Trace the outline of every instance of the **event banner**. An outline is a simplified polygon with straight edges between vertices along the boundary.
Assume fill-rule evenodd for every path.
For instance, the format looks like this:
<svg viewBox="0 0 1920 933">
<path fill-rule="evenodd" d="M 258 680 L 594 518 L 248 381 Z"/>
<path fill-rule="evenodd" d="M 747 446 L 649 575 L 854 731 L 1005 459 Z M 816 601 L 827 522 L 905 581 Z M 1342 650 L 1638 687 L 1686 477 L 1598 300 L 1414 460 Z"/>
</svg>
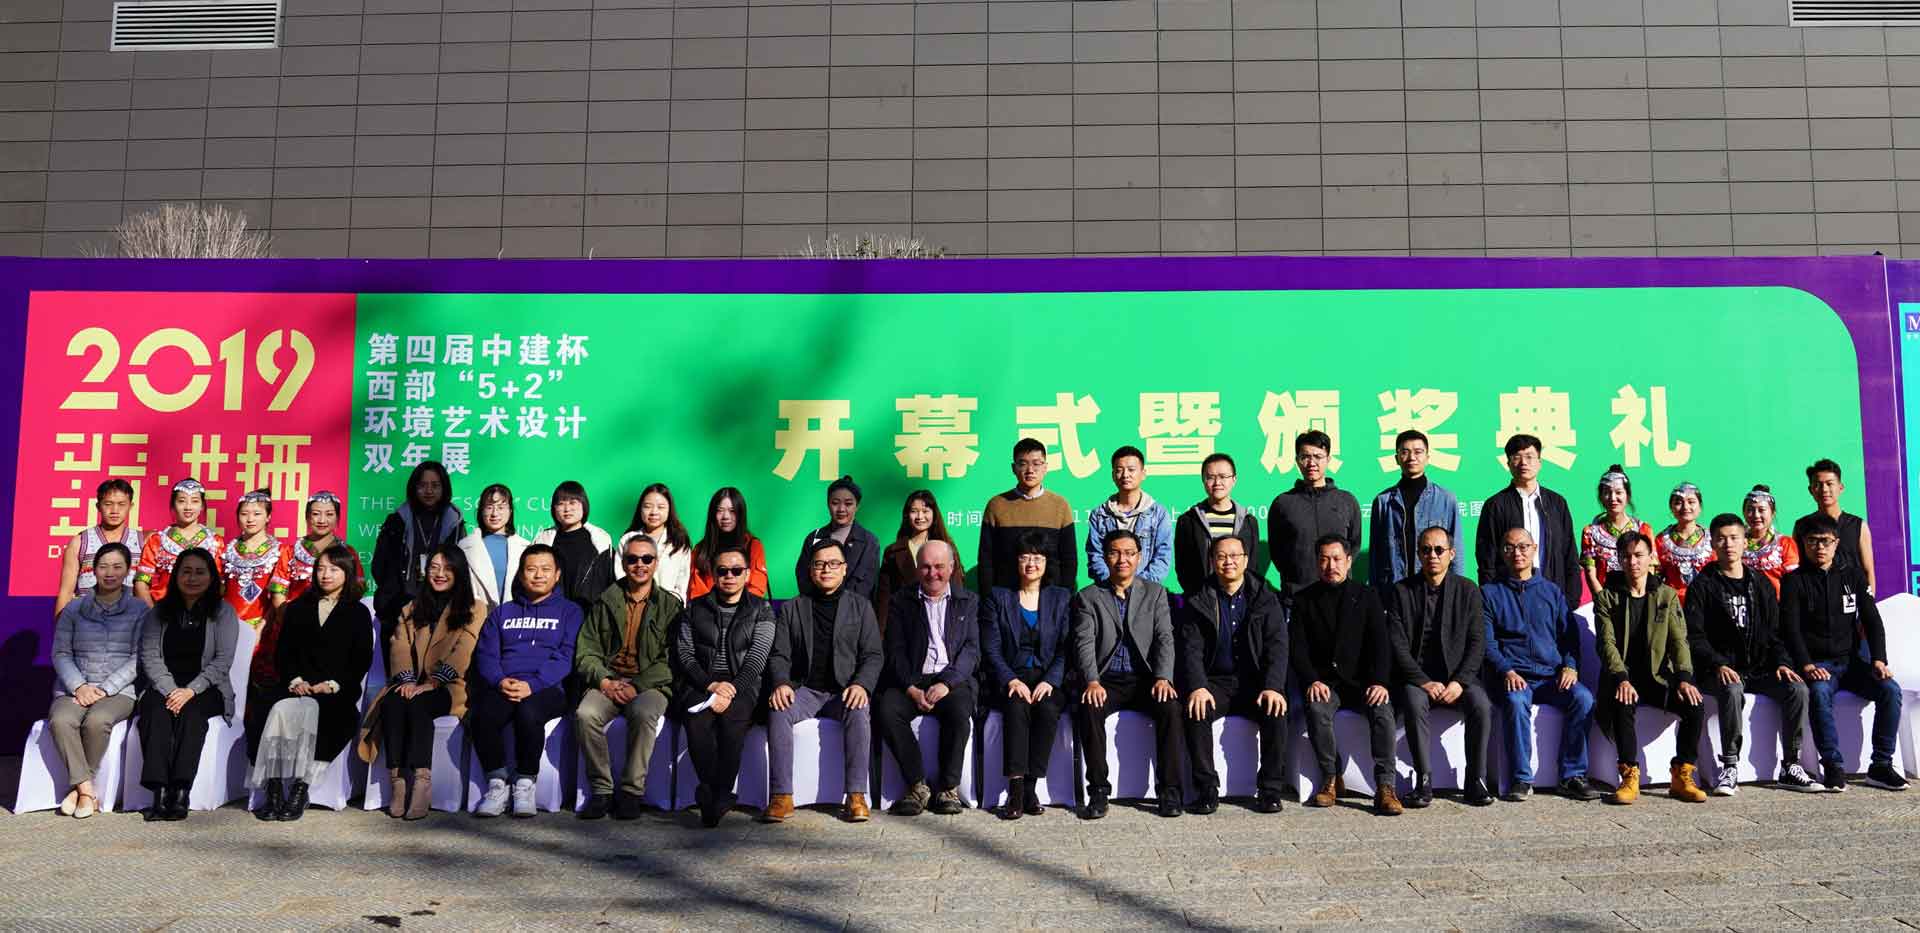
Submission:
<svg viewBox="0 0 1920 933">
<path fill-rule="evenodd" d="M 1904 456 L 1903 484 L 1908 512 L 1908 560 L 1904 585 L 1907 592 L 1920 594 L 1920 520 L 1920 477 L 1914 476 L 1915 465 L 1920 463 L 1920 261 L 1894 261 L 1888 263 L 1888 288 L 1894 326 L 1896 330 L 1903 414 Z"/>
<path fill-rule="evenodd" d="M 209 525 L 229 533 L 232 501 L 251 488 L 271 493 L 275 534 L 301 534 L 304 496 L 328 488 L 347 501 L 348 539 L 365 554 L 415 464 L 437 459 L 452 473 L 456 502 L 468 513 L 484 484 L 511 486 L 523 536 L 548 526 L 547 495 L 561 479 L 587 486 L 595 525 L 624 531 L 643 485 L 664 481 L 697 539 L 709 496 L 722 485 L 743 490 L 752 529 L 767 540 L 776 596 L 794 592 L 790 565 L 806 532 L 825 522 L 824 485 L 845 473 L 864 486 L 862 522 L 890 541 L 907 491 L 932 489 L 970 565 L 984 502 L 1009 486 L 1009 448 L 1022 436 L 1044 441 L 1054 471 L 1047 481 L 1084 515 L 1112 491 L 1107 461 L 1123 445 L 1146 451 L 1146 492 L 1177 513 L 1201 499 L 1200 462 L 1219 451 L 1238 461 L 1237 498 L 1259 511 L 1297 479 L 1293 440 L 1313 429 L 1333 437 L 1332 475 L 1365 504 L 1396 479 L 1394 435 L 1415 428 L 1432 438 L 1431 478 L 1456 492 L 1469 535 L 1484 499 L 1507 483 L 1501 444 L 1521 431 L 1544 440 L 1544 480 L 1589 519 L 1598 475 L 1617 462 L 1634 478 L 1637 513 L 1658 528 L 1667 523 L 1666 492 L 1683 479 L 1702 486 L 1707 513 L 1736 510 L 1752 484 L 1771 485 L 1788 520 L 1806 508 L 1802 468 L 1816 456 L 1863 462 L 1860 364 L 1844 322 L 1814 294 L 1775 286 L 1299 289 L 932 293 L 37 292 L 30 297 L 9 593 L 51 595 L 62 545 L 90 521 L 93 485 L 110 476 L 134 483 L 142 527 L 164 527 L 169 483 L 190 476 L 209 486 Z M 1845 506 L 1865 510 L 1865 483 L 1848 487 Z"/>
</svg>

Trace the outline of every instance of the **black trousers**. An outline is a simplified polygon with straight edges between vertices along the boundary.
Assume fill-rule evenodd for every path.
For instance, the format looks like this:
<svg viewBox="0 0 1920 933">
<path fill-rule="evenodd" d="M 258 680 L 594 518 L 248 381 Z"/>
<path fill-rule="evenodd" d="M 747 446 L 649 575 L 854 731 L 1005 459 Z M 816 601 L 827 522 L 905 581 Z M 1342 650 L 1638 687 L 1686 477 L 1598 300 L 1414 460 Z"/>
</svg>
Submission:
<svg viewBox="0 0 1920 933">
<path fill-rule="evenodd" d="M 1487 777 L 1487 752 L 1491 723 L 1491 702 L 1482 685 L 1478 681 L 1462 684 L 1462 693 L 1450 707 L 1461 712 L 1465 729 L 1467 763 L 1464 787 L 1472 787 L 1474 781 L 1484 781 Z M 1412 761 L 1417 777 L 1431 777 L 1429 715 L 1435 701 L 1418 685 L 1403 682 L 1394 698 L 1407 735 Z"/>
<path fill-rule="evenodd" d="M 1343 709 L 1360 713 L 1367 717 L 1376 788 L 1392 788 L 1395 781 L 1395 723 L 1392 704 L 1369 705 L 1365 699 L 1365 688 L 1351 685 L 1332 686 L 1329 699 L 1323 702 L 1307 701 L 1307 731 L 1324 781 L 1339 777 L 1335 719 L 1337 712 Z"/>
<path fill-rule="evenodd" d="M 1261 794 L 1284 795 L 1282 771 L 1288 749 L 1288 732 L 1285 716 L 1271 717 L 1255 702 L 1262 688 L 1252 682 L 1243 687 L 1235 675 L 1214 675 L 1209 677 L 1206 687 L 1215 700 L 1204 722 L 1190 719 L 1183 723 L 1193 791 L 1200 795 L 1218 794 L 1220 784 L 1214 760 L 1214 746 L 1211 724 L 1229 714 L 1254 721 L 1259 731 L 1259 765 L 1257 775 L 1257 789 Z"/>
<path fill-rule="evenodd" d="M 873 704 L 873 726 L 895 759 L 903 779 L 909 785 L 928 782 L 917 738 L 912 727 L 913 719 L 923 715 L 932 715 L 940 724 L 939 770 L 931 784 L 934 791 L 956 789 L 959 785 L 976 702 L 975 682 L 967 680 L 951 687 L 950 692 L 938 702 L 930 713 L 922 713 L 902 687 L 881 688 Z M 924 689 L 935 682 L 930 677 L 918 686 Z"/>
<path fill-rule="evenodd" d="M 1002 714 L 1003 775 L 1010 777 L 1026 776 L 1037 779 L 1046 777 L 1052 749 L 1057 736 L 1059 720 L 1064 710 L 1064 690 L 1053 690 L 1039 702 L 1027 703 L 1007 696 L 1003 684 L 990 692 L 986 705 Z M 1038 675 L 1020 680 L 1030 689 L 1044 680 Z"/>
<path fill-rule="evenodd" d="M 1639 698 L 1635 704 L 1620 704 L 1612 699 L 1619 680 L 1610 678 L 1601 701 L 1610 720 L 1619 763 L 1638 765 L 1641 747 L 1636 726 L 1636 712 L 1639 707 L 1646 706 L 1675 714 L 1679 721 L 1673 765 L 1696 764 L 1704 725 L 1704 705 L 1690 704 L 1680 696 L 1677 690 L 1665 687 L 1651 680 L 1633 683 Z"/>
<path fill-rule="evenodd" d="M 756 696 L 738 695 L 723 714 L 716 714 L 710 709 L 689 716 L 682 711 L 707 699 L 706 690 L 694 692 L 684 691 L 674 699 L 671 709 L 678 711 L 686 736 L 688 754 L 700 783 L 716 795 L 731 794 L 737 781 L 744 746 L 757 707 L 761 706 Z"/>
<path fill-rule="evenodd" d="M 1163 798 L 1182 800 L 1181 764 L 1183 737 L 1182 708 L 1177 698 L 1161 701 L 1153 698 L 1151 690 L 1154 679 L 1124 674 L 1108 674 L 1099 681 L 1107 692 L 1106 702 L 1098 708 L 1079 701 L 1075 707 L 1075 726 L 1083 753 L 1088 795 L 1110 796 L 1112 789 L 1109 779 L 1105 722 L 1108 717 L 1122 710 L 1141 712 L 1151 717 L 1154 723 L 1156 756 L 1155 761 L 1156 794 Z"/>
<path fill-rule="evenodd" d="M 409 699 L 401 696 L 397 688 L 388 692 L 382 700 L 381 721 L 387 765 L 391 768 L 405 770 L 431 768 L 435 718 L 450 714 L 452 698 L 443 686 L 436 686 Z"/>
<path fill-rule="evenodd" d="M 191 785 L 195 778 L 211 718 L 224 714 L 224 698 L 217 689 L 208 689 L 196 695 L 185 704 L 178 715 L 170 713 L 165 707 L 166 695 L 158 689 L 148 689 L 137 702 L 138 722 L 144 757 L 140 779 L 143 786 L 154 792 L 168 786 L 183 788 Z"/>
<path fill-rule="evenodd" d="M 518 777 L 533 778 L 537 776 L 545 740 L 545 723 L 568 712 L 566 698 L 561 685 L 554 685 L 536 692 L 517 703 L 507 700 L 495 687 L 480 687 L 470 692 L 469 711 L 469 733 L 484 774 L 495 776 L 507 769 L 507 729 L 512 728 L 514 751 L 513 773 Z"/>
</svg>

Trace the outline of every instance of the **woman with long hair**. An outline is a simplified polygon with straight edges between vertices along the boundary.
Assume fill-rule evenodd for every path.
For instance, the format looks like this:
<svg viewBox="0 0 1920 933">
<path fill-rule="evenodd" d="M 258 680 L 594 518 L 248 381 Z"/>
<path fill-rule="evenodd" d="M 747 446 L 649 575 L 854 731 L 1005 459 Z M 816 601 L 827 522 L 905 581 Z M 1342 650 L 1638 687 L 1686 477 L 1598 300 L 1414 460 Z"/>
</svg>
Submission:
<svg viewBox="0 0 1920 933">
<path fill-rule="evenodd" d="M 910 492 L 903 503 L 901 522 L 894 541 L 885 548 L 880 557 L 872 599 L 878 619 L 884 631 L 892 594 L 897 590 L 917 583 L 916 565 L 918 550 L 929 540 L 943 540 L 953 549 L 955 564 L 951 579 L 957 583 L 964 580 L 964 571 L 957 547 L 946 526 L 942 512 L 932 492 L 924 488 Z"/>
<path fill-rule="evenodd" d="M 727 485 L 716 491 L 709 502 L 703 538 L 694 549 L 691 578 L 688 589 L 689 599 L 696 599 L 713 588 L 715 560 L 720 551 L 728 547 L 739 548 L 749 555 L 749 573 L 748 593 L 765 598 L 768 594 L 769 582 L 764 549 L 761 542 L 749 531 L 747 506 L 739 489 Z"/>
<path fill-rule="evenodd" d="M 148 534 L 143 544 L 135 567 L 134 595 L 151 606 L 163 598 L 168 588 L 174 565 L 187 549 L 203 549 L 214 562 L 215 578 L 219 576 L 219 556 L 224 546 L 220 538 L 202 522 L 205 511 L 205 487 L 197 480 L 189 478 L 175 482 L 170 494 L 171 526 Z"/>
<path fill-rule="evenodd" d="M 225 603 L 216 584 L 218 572 L 214 557 L 202 547 L 189 547 L 170 560 L 170 578 L 159 601 L 148 611 L 142 624 L 140 672 L 149 686 L 136 705 L 144 759 L 139 779 L 154 795 L 154 803 L 144 814 L 145 820 L 184 820 L 188 814 L 188 793 L 198 768 L 211 716 L 223 716 L 230 724 L 235 707 L 230 672 L 240 625 L 232 608 Z"/>
<path fill-rule="evenodd" d="M 626 534 L 622 536 L 616 550 L 624 551 L 626 542 L 635 534 L 646 534 L 655 541 L 660 556 L 652 579 L 654 584 L 686 602 L 692 567 L 692 544 L 690 537 L 677 512 L 677 508 L 669 488 L 664 483 L 653 483 L 644 488 L 640 496 Z M 624 570 L 616 568 L 616 577 L 624 577 Z"/>
<path fill-rule="evenodd" d="M 510 584 L 522 554 L 531 542 L 516 533 L 514 497 L 507 485 L 495 483 L 484 488 L 476 505 L 476 529 L 459 540 L 458 548 L 464 555 L 463 566 L 471 567 L 471 592 L 489 608 L 511 598 Z"/>
<path fill-rule="evenodd" d="M 385 519 L 376 538 L 370 570 L 374 587 L 374 614 L 381 621 L 384 632 L 391 633 L 403 608 L 414 598 L 423 582 L 428 559 L 446 542 L 459 540 L 464 534 L 464 516 L 452 503 L 453 490 L 447 470 L 439 461 L 425 461 L 416 466 L 407 480 L 405 501 Z"/>
<path fill-rule="evenodd" d="M 312 572 L 320 554 L 334 546 L 345 544 L 338 534 L 343 516 L 341 500 L 335 493 L 323 490 L 312 493 L 305 502 L 306 532 L 282 550 L 281 560 L 274 572 L 271 585 L 273 607 L 277 607 L 298 598 L 311 583 Z M 356 550 L 353 559 L 362 568 L 358 573 L 364 580 L 365 569 Z"/>
<path fill-rule="evenodd" d="M 388 816 L 416 821 L 427 816 L 431 802 L 432 747 L 435 719 L 442 716 L 464 717 L 467 705 L 467 673 L 478 636 L 490 606 L 474 592 L 474 580 L 462 547 L 444 545 L 429 561 L 425 587 L 404 610 L 390 645 L 388 684 L 371 705 L 362 727 L 357 753 L 370 765 L 384 746 L 389 781 Z"/>
</svg>

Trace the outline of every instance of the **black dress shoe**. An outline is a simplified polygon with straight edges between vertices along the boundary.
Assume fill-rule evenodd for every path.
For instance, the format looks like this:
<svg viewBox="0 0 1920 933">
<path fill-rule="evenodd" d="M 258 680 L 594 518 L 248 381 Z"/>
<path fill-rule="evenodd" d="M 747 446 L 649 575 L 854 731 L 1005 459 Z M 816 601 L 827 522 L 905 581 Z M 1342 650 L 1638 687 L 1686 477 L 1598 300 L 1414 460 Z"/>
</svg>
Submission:
<svg viewBox="0 0 1920 933">
<path fill-rule="evenodd" d="M 1267 814 L 1273 814 L 1282 812 L 1283 802 L 1280 795 L 1268 792 L 1261 792 L 1252 807 L 1256 812 Z"/>
<path fill-rule="evenodd" d="M 612 794 L 592 794 L 577 815 L 580 820 L 597 820 L 606 817 L 612 808 Z"/>
<path fill-rule="evenodd" d="M 714 794 L 710 791 L 700 805 L 701 823 L 705 828 L 717 828 L 733 805 L 734 797 L 731 793 Z"/>
<path fill-rule="evenodd" d="M 1189 808 L 1189 812 L 1199 815 L 1210 815 L 1218 811 L 1219 801 L 1217 792 L 1210 791 L 1200 795 Z"/>
<path fill-rule="evenodd" d="M 293 780 L 280 816 L 281 821 L 295 821 L 301 819 L 309 804 L 309 793 L 307 781 L 302 780 Z"/>
<path fill-rule="evenodd" d="M 1088 799 L 1084 815 L 1087 820 L 1098 820 L 1107 816 L 1109 808 L 1108 799 L 1105 794 L 1091 794 Z"/>
<path fill-rule="evenodd" d="M 149 806 L 141 811 L 143 821 L 148 822 L 164 821 L 168 819 L 168 815 L 171 806 L 170 799 L 171 792 L 169 788 L 162 787 L 153 791 L 154 796 Z"/>
<path fill-rule="evenodd" d="M 280 810 L 284 805 L 284 780 L 277 778 L 268 778 L 266 784 L 263 804 L 254 811 L 254 816 L 261 821 L 276 821 Z"/>
<path fill-rule="evenodd" d="M 1605 791 L 1601 790 L 1590 780 L 1582 776 L 1576 776 L 1562 780 L 1558 788 L 1561 795 L 1570 799 L 1585 801 L 1597 800 L 1607 795 Z"/>
<path fill-rule="evenodd" d="M 622 791 L 617 791 L 613 797 L 613 804 L 610 814 L 614 820 L 625 821 L 637 820 L 642 814 L 644 802 L 642 798 Z"/>
<path fill-rule="evenodd" d="M 172 795 L 166 819 L 170 821 L 185 821 L 190 814 L 190 786 L 177 786 L 172 789 Z"/>
<path fill-rule="evenodd" d="M 1404 802 L 1406 807 L 1416 809 L 1429 807 L 1434 799 L 1433 791 L 1430 778 L 1424 776 L 1419 778 L 1413 791 Z"/>
<path fill-rule="evenodd" d="M 1469 806 L 1482 807 L 1492 805 L 1496 800 L 1484 781 L 1470 780 L 1465 793 L 1464 800 Z"/>
<path fill-rule="evenodd" d="M 1031 816 L 1041 816 L 1045 814 L 1045 809 L 1037 795 L 1036 779 L 1029 779 L 1025 791 L 1023 809 L 1025 814 Z"/>
<path fill-rule="evenodd" d="M 1013 820 L 1018 820 L 1024 811 L 1027 794 L 1027 779 L 1023 777 L 1010 777 L 1008 781 L 1008 785 L 1006 801 L 1001 810 L 1002 819 Z"/>
<path fill-rule="evenodd" d="M 1183 815 L 1184 809 L 1179 795 L 1175 793 L 1162 795 L 1158 797 L 1156 812 L 1161 818 L 1175 818 Z"/>
<path fill-rule="evenodd" d="M 1516 803 L 1524 802 L 1533 794 L 1533 788 L 1530 782 L 1518 781 L 1511 785 L 1509 789 L 1500 799 L 1507 802 Z"/>
</svg>

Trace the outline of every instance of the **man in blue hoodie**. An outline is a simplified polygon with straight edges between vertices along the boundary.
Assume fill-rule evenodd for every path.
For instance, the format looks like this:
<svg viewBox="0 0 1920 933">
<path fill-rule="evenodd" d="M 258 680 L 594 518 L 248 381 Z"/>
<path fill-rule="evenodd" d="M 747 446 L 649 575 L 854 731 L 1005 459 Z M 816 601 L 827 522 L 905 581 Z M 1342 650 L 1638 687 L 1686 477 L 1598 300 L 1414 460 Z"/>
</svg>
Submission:
<svg viewBox="0 0 1920 933">
<path fill-rule="evenodd" d="M 522 555 L 518 590 L 514 598 L 492 610 L 481 630 L 473 656 L 474 676 L 468 719 L 474 750 L 489 781 L 475 815 L 494 818 L 507 810 L 510 787 L 513 817 L 532 817 L 535 812 L 534 790 L 544 744 L 546 723 L 568 712 L 563 680 L 570 673 L 583 614 L 575 602 L 556 594 L 560 578 L 559 562 L 552 546 L 534 543 Z M 507 764 L 507 729 L 513 731 L 514 763 Z"/>
<path fill-rule="evenodd" d="M 1496 707 L 1504 708 L 1508 756 L 1513 768 L 1511 786 L 1501 799 L 1521 803 L 1532 794 L 1534 739 L 1532 711 L 1535 700 L 1557 707 L 1564 716 L 1559 757 L 1561 795 L 1578 800 L 1593 800 L 1605 795 L 1588 780 L 1588 737 L 1594 703 L 1590 690 L 1578 681 L 1579 625 L 1559 587 L 1536 572 L 1534 561 L 1535 540 L 1524 528 L 1514 527 L 1505 533 L 1500 548 L 1506 571 L 1498 580 L 1482 587 L 1487 632 L 1486 653 Z"/>
</svg>

